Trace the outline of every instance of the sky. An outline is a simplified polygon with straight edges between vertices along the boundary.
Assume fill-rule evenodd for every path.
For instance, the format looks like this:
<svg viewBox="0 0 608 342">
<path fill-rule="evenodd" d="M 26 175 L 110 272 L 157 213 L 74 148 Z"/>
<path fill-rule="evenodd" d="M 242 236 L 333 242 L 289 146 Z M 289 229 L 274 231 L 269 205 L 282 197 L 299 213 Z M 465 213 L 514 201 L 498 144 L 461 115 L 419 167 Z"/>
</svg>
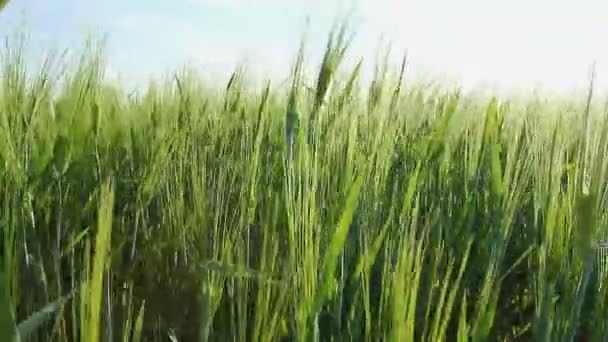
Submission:
<svg viewBox="0 0 608 342">
<path fill-rule="evenodd" d="M 108 65 L 110 72 L 134 84 L 162 74 L 186 63 L 209 75 L 226 76 L 241 62 L 254 74 L 278 80 L 285 79 L 294 60 L 303 32 L 307 30 L 307 66 L 313 70 L 317 67 L 331 26 L 341 15 L 352 13 L 352 29 L 355 36 L 345 65 L 351 66 L 362 56 L 369 74 L 383 47 L 391 43 L 392 58 L 396 66 L 406 50 L 408 55 L 408 72 L 414 77 L 433 77 L 470 87 L 480 86 L 501 90 L 521 90 L 539 87 L 549 90 L 564 91 L 583 89 L 588 86 L 591 66 L 595 64 L 597 88 L 608 91 L 608 3 L 604 0 L 516 0 L 506 1 L 484 0 L 255 0 L 128 0 L 87 1 L 79 0 L 11 0 L 0 16 L 0 37 L 23 28 L 30 36 L 29 49 L 33 56 L 41 56 L 50 49 L 79 48 L 89 33 L 107 36 Z"/>
</svg>

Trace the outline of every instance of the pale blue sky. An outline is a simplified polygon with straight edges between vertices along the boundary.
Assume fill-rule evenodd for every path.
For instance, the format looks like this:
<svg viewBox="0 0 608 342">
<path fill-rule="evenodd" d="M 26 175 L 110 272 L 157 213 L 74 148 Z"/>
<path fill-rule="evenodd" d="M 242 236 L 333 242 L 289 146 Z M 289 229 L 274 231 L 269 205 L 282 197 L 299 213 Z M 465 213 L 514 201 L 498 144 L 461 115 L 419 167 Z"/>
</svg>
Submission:
<svg viewBox="0 0 608 342">
<path fill-rule="evenodd" d="M 294 57 L 304 25 L 306 15 L 311 15 L 310 55 L 313 59 L 309 67 L 315 67 L 325 42 L 326 35 L 335 16 L 348 10 L 352 1 L 326 0 L 170 0 L 87 1 L 79 0 L 12 0 L 0 17 L 0 35 L 11 33 L 23 21 L 32 38 L 30 47 L 37 56 L 50 47 L 65 48 L 79 47 L 88 32 L 109 33 L 108 49 L 110 68 L 131 80 L 143 80 L 153 73 L 159 73 L 188 62 L 206 72 L 220 75 L 227 73 L 239 62 L 246 62 L 259 74 L 267 74 L 274 78 L 285 76 Z M 608 19 L 608 5 L 606 1 L 514 0 L 510 1 L 472 0 L 357 0 L 355 20 L 357 36 L 349 57 L 349 64 L 362 55 L 373 65 L 381 35 L 392 41 L 396 60 L 407 47 L 410 54 L 411 68 L 418 72 L 431 72 L 454 77 L 466 85 L 489 82 L 505 88 L 539 85 L 554 89 L 566 89 L 585 87 L 591 62 L 597 62 L 599 84 L 604 88 L 608 82 Z"/>
</svg>

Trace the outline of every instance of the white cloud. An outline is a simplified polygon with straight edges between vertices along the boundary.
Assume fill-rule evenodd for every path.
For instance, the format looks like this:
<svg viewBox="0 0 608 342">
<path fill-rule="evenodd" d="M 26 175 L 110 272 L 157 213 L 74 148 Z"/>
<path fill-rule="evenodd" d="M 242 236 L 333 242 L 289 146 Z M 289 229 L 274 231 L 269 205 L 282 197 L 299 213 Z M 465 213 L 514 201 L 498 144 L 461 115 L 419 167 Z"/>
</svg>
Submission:
<svg viewBox="0 0 608 342">
<path fill-rule="evenodd" d="M 604 88 L 608 83 L 608 45 L 602 40 L 608 32 L 608 22 L 604 18 L 608 5 L 600 1 L 582 0 L 575 2 L 541 0 L 533 1 L 516 0 L 507 2 L 472 0 L 449 1 L 445 0 L 346 0 L 340 1 L 306 0 L 281 1 L 277 0 L 188 0 L 193 9 L 214 7 L 227 16 L 245 15 L 270 21 L 268 13 L 284 15 L 283 21 L 277 22 L 275 31 L 269 33 L 253 26 L 231 27 L 230 32 L 202 30 L 195 23 L 162 14 L 140 14 L 123 18 L 118 24 L 120 30 L 141 36 L 193 62 L 220 72 L 230 72 L 238 61 L 248 61 L 251 67 L 277 75 L 285 75 L 296 52 L 303 26 L 284 17 L 303 19 L 308 14 L 312 16 L 311 43 L 315 58 L 321 54 L 327 30 L 337 15 L 344 14 L 355 4 L 355 28 L 358 34 L 349 56 L 351 62 L 359 56 L 364 56 L 369 63 L 373 63 L 381 34 L 393 42 L 393 50 L 397 53 L 408 50 L 412 69 L 460 77 L 466 86 L 480 82 L 490 82 L 506 87 L 541 84 L 549 88 L 562 89 L 587 86 L 589 65 L 597 60 L 598 80 Z"/>
<path fill-rule="evenodd" d="M 204 5 L 210 7 L 222 8 L 227 10 L 238 11 L 262 11 L 270 9 L 296 11 L 304 15 L 309 14 L 321 15 L 326 12 L 332 14 L 339 10 L 344 9 L 345 6 L 349 6 L 352 1 L 348 0 L 335 0 L 331 1 L 321 0 L 295 0 L 291 1 L 277 0 L 187 0 L 194 5 Z"/>
<path fill-rule="evenodd" d="M 378 2 L 367 1 L 363 3 L 366 16 L 366 30 L 386 33 L 399 45 L 408 47 L 412 54 L 414 65 L 462 75 L 470 83 L 477 81 L 496 81 L 507 86 L 530 84 L 539 81 L 548 86 L 562 89 L 585 84 L 588 76 L 587 70 L 593 61 L 598 61 L 598 72 L 608 60 L 608 47 L 600 40 L 608 31 L 608 23 L 602 14 L 608 12 L 608 5 L 598 1 L 580 0 L 576 2 L 554 1 L 526 1 L 520 0 L 507 2 L 462 0 L 457 3 L 436 0 L 426 1 L 402 1 L 378 0 Z"/>
</svg>

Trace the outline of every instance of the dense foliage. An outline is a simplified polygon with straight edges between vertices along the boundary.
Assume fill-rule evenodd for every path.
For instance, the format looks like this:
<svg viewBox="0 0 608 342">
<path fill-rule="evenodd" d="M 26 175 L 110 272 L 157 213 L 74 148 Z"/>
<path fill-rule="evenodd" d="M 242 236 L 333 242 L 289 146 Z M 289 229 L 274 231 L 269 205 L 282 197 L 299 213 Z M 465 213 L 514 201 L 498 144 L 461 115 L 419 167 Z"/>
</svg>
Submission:
<svg viewBox="0 0 608 342">
<path fill-rule="evenodd" d="M 394 341 L 484 341 L 497 340 L 570 341 L 574 338 L 598 340 L 608 335 L 605 285 L 601 288 L 595 246 L 606 224 L 607 121 L 603 109 L 593 105 L 591 93 L 579 102 L 485 99 L 450 90 L 408 84 L 404 65 L 395 73 L 381 63 L 372 85 L 364 90 L 359 81 L 360 64 L 345 77 L 336 76 L 347 47 L 342 30 L 331 36 L 313 91 L 302 83 L 303 49 L 298 55 L 289 89 L 249 86 L 243 72 L 234 72 L 227 86 L 208 86 L 190 70 L 178 73 L 165 84 L 152 84 L 140 97 L 103 82 L 103 63 L 95 49 L 88 52 L 75 70 L 64 72 L 51 59 L 36 73 L 26 70 L 21 46 L 4 54 L 0 97 L 0 191 L 2 336 L 17 332 L 33 341 L 167 341 L 385 340 Z"/>
</svg>

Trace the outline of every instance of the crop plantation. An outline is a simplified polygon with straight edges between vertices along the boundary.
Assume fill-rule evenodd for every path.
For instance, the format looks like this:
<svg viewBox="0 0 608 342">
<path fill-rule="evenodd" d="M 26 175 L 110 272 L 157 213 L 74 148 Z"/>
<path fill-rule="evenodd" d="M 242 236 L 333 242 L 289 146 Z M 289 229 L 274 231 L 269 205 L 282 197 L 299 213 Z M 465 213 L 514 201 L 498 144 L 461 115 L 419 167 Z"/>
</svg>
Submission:
<svg viewBox="0 0 608 342">
<path fill-rule="evenodd" d="M 576 99 L 488 98 L 451 89 L 409 82 L 407 65 L 379 64 L 372 83 L 360 81 L 361 63 L 349 71 L 342 65 L 348 46 L 344 30 L 333 31 L 311 87 L 304 83 L 305 45 L 296 52 L 289 83 L 252 86 L 241 69 L 237 68 L 227 84 L 208 83 L 187 68 L 137 94 L 105 81 L 103 55 L 92 46 L 77 64 L 63 70 L 60 55 L 33 71 L 25 60 L 21 43 L 7 44 L 2 55 L 0 75 L 0 332 L 2 340 L 43 341 L 602 341 L 608 339 L 608 299 L 596 247 L 605 237 L 607 221 L 608 119 L 600 94 L 589 93 Z"/>
</svg>

